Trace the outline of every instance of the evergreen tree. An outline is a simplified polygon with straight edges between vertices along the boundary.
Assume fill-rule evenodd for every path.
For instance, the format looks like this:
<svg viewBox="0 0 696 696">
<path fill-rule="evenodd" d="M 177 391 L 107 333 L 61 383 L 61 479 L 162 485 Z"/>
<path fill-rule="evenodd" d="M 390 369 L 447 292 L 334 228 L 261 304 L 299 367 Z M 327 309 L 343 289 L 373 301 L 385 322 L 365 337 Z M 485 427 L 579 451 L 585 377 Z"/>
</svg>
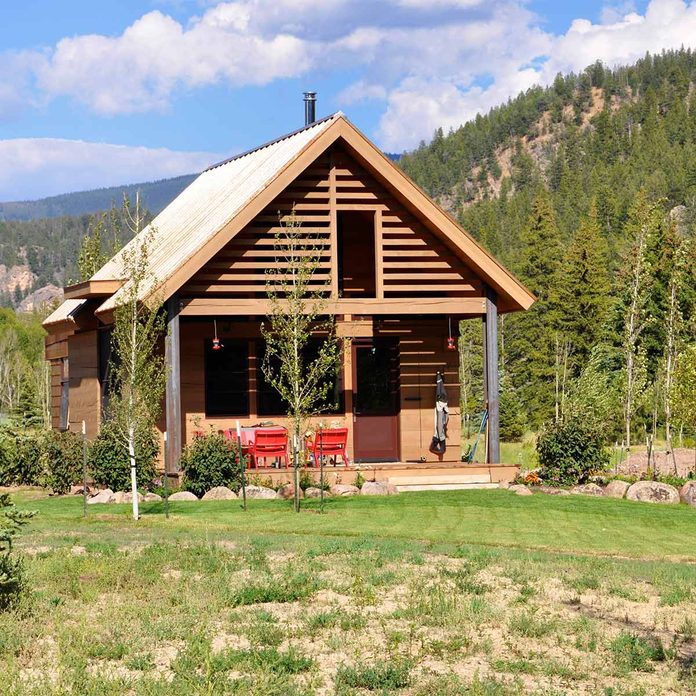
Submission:
<svg viewBox="0 0 696 696">
<path fill-rule="evenodd" d="M 606 319 L 607 308 L 610 301 L 610 284 L 608 262 L 607 244 L 600 231 L 596 206 L 593 204 L 588 215 L 582 222 L 573 240 L 566 253 L 560 278 L 558 293 L 559 320 L 560 330 L 566 340 L 570 345 L 570 366 L 572 375 L 577 375 L 588 359 L 592 348 L 598 341 L 601 329 Z"/>
</svg>

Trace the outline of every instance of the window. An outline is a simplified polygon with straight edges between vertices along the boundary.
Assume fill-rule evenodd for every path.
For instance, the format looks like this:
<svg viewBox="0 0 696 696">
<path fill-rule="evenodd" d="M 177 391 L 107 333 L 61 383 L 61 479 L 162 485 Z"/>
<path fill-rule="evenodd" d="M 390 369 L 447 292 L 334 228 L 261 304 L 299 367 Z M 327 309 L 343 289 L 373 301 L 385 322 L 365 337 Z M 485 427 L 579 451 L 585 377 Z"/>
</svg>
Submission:
<svg viewBox="0 0 696 696">
<path fill-rule="evenodd" d="M 339 211 L 337 220 L 338 242 L 338 265 L 339 291 L 344 298 L 374 298 L 376 294 L 375 229 L 375 213 L 371 211 Z"/>
<path fill-rule="evenodd" d="M 265 345 L 264 341 L 259 341 L 256 348 L 257 364 L 256 378 L 258 415 L 263 416 L 280 416 L 287 414 L 287 405 L 276 390 L 266 380 L 262 369 L 265 353 Z M 326 407 L 323 412 L 329 414 L 344 413 L 342 373 L 339 365 L 337 374 L 332 377 L 328 393 Z M 321 339 L 317 338 L 309 341 L 304 355 L 306 363 L 314 360 L 321 344 Z"/>
<path fill-rule="evenodd" d="M 223 347 L 218 350 L 213 350 L 211 340 L 205 340 L 205 408 L 207 416 L 245 416 L 249 414 L 249 381 L 248 377 L 249 349 L 247 341 L 224 340 Z"/>
</svg>

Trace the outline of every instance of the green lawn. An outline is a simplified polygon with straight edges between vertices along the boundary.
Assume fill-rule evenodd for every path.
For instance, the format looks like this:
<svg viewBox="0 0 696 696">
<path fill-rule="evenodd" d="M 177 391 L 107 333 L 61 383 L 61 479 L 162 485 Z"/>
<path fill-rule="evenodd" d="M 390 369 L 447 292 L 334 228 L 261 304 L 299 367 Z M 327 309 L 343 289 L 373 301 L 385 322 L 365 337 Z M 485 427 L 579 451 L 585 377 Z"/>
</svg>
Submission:
<svg viewBox="0 0 696 696">
<path fill-rule="evenodd" d="M 171 517 L 165 520 L 161 504 L 144 505 L 141 521 L 130 521 L 128 506 L 91 506 L 83 519 L 81 497 L 51 498 L 37 491 L 22 491 L 15 496 L 20 507 L 39 511 L 18 545 L 26 554 L 31 593 L 16 611 L 0 616 L 0 694 L 140 694 L 170 696 L 194 694 L 338 694 L 342 696 L 368 694 L 511 696 L 521 694 L 623 696 L 689 694 L 696 688 L 696 509 L 581 497 L 517 496 L 505 490 L 408 493 L 386 498 L 328 499 L 324 515 L 313 500 L 297 516 L 286 501 L 251 501 L 245 513 L 237 502 L 171 504 Z"/>
</svg>

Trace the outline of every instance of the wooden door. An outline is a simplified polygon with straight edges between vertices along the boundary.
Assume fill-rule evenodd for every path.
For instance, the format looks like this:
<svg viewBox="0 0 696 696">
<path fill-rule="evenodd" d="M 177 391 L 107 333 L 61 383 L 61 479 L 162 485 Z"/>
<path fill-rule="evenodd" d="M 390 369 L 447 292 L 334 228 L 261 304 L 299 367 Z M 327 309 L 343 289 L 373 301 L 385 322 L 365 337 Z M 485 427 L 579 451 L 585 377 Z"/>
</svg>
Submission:
<svg viewBox="0 0 696 696">
<path fill-rule="evenodd" d="M 399 461 L 399 357 L 398 340 L 389 338 L 355 339 L 352 344 L 353 394 L 353 421 L 354 461 L 361 462 Z"/>
</svg>

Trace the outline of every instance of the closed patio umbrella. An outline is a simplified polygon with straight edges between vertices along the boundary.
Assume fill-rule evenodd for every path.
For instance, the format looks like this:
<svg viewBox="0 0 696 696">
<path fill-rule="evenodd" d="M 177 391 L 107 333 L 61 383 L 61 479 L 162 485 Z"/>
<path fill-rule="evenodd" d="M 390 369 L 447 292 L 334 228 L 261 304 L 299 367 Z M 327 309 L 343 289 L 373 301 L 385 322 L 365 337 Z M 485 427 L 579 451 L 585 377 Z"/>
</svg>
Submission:
<svg viewBox="0 0 696 696">
<path fill-rule="evenodd" d="M 434 423 L 435 425 L 433 438 L 430 447 L 430 451 L 437 454 L 444 454 L 446 450 L 446 445 L 447 425 L 449 417 L 448 398 L 444 383 L 444 376 L 438 371 L 436 377 L 436 385 Z"/>
</svg>

